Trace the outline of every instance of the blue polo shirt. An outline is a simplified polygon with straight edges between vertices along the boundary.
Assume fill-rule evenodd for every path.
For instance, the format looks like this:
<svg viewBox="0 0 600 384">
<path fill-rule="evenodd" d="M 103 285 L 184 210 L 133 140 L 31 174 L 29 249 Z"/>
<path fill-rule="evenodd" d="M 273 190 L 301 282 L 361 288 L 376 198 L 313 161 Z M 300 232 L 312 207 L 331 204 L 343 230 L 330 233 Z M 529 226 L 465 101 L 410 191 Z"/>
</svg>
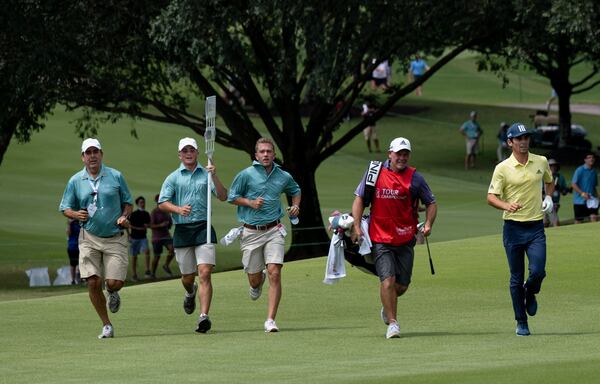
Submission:
<svg viewBox="0 0 600 384">
<path fill-rule="evenodd" d="M 464 132 L 466 135 L 468 139 L 477 139 L 482 131 L 478 121 L 468 120 L 461 126 L 460 130 Z"/>
<path fill-rule="evenodd" d="M 158 204 L 168 201 L 175 205 L 180 206 L 190 205 L 192 209 L 189 216 L 183 216 L 173 213 L 172 216 L 174 224 L 188 224 L 207 220 L 207 196 L 208 174 L 207 170 L 198 163 L 195 169 L 191 172 L 181 163 L 178 169 L 168 175 L 162 185 L 159 197 Z M 211 190 L 215 196 L 214 183 Z"/>
<path fill-rule="evenodd" d="M 597 173 L 596 168 L 588 168 L 584 165 L 580 165 L 575 171 L 572 179 L 572 183 L 576 184 L 582 191 L 594 196 L 595 190 L 598 184 Z M 586 204 L 585 200 L 579 193 L 573 192 L 573 204 L 577 205 L 581 205 Z"/>
<path fill-rule="evenodd" d="M 237 213 L 238 221 L 253 225 L 260 225 L 270 223 L 279 219 L 283 216 L 284 212 L 281 206 L 280 195 L 284 193 L 289 196 L 298 196 L 301 192 L 300 188 L 289 173 L 281 169 L 279 165 L 274 163 L 270 174 L 267 174 L 265 167 L 259 162 L 255 160 L 251 166 L 241 171 L 233 180 L 228 196 L 228 201 L 232 202 L 237 198 L 241 197 L 254 200 L 260 197 L 264 197 L 264 205 L 258 210 L 245 206 L 237 206 Z"/>
<path fill-rule="evenodd" d="M 422 59 L 417 59 L 419 60 L 414 60 L 410 62 L 410 70 L 413 75 L 417 76 L 421 76 L 425 73 L 427 65 L 425 61 Z"/>
<path fill-rule="evenodd" d="M 102 165 L 98 175 L 95 180 L 90 176 L 85 168 L 71 177 L 66 186 L 59 208 L 62 213 L 68 208 L 77 211 L 88 207 L 93 202 L 93 190 L 90 183 L 93 183 L 98 189 L 96 205 L 97 209 L 94 215 L 81 226 L 87 231 L 94 235 L 101 237 L 109 237 L 119 233 L 122 229 L 116 224 L 117 220 L 121 215 L 125 204 L 133 205 L 133 201 L 130 192 L 123 176 L 120 172 L 112 168 Z"/>
</svg>

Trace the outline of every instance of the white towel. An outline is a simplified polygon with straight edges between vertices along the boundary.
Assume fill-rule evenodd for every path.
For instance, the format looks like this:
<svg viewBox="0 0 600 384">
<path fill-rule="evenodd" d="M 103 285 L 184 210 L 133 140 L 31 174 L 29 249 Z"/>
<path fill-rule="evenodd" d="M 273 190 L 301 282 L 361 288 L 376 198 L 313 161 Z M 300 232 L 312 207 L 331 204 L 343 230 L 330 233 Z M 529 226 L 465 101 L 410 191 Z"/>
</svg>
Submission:
<svg viewBox="0 0 600 384">
<path fill-rule="evenodd" d="M 342 239 L 343 234 L 339 236 L 337 232 L 333 234 L 330 244 L 325 273 L 325 277 L 323 283 L 332 285 L 347 275 L 346 274 L 344 256 L 344 243 Z"/>
<path fill-rule="evenodd" d="M 227 246 L 231 244 L 242 234 L 243 230 L 243 226 L 239 226 L 241 227 L 232 228 L 224 237 L 220 239 L 220 243 L 223 245 Z"/>
<path fill-rule="evenodd" d="M 367 216 L 368 217 L 363 217 L 361 221 L 361 229 L 363 233 L 363 236 L 360 242 L 359 253 L 364 256 L 365 255 L 370 254 L 371 252 L 372 243 L 369 236 L 369 219 L 371 219 Z"/>
</svg>

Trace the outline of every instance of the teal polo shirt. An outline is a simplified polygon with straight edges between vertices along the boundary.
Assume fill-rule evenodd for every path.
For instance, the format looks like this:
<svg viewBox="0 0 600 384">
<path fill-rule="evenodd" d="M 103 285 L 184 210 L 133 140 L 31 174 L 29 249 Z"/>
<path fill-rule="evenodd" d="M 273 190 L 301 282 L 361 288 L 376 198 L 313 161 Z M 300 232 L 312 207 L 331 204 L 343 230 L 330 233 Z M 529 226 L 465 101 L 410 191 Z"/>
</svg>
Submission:
<svg viewBox="0 0 600 384">
<path fill-rule="evenodd" d="M 280 200 L 280 195 L 284 193 L 289 196 L 298 196 L 301 192 L 300 187 L 289 173 L 281 169 L 279 165 L 274 163 L 270 174 L 267 174 L 265 167 L 259 162 L 255 160 L 251 166 L 241 171 L 233 180 L 228 196 L 228 201 L 231 202 L 240 197 L 254 200 L 260 197 L 264 197 L 264 205 L 258 210 L 245 206 L 237 206 L 237 213 L 238 221 L 253 225 L 260 225 L 273 222 L 281 218 L 284 214 Z"/>
<path fill-rule="evenodd" d="M 133 201 L 130 192 L 123 176 L 120 172 L 112 168 L 102 165 L 98 175 L 95 180 L 90 176 L 85 168 L 71 177 L 67 184 L 59 208 L 62 213 L 68 208 L 77 211 L 88 207 L 93 202 L 93 190 L 90 182 L 97 186 L 98 190 L 96 205 L 97 209 L 94 215 L 85 222 L 82 227 L 87 231 L 94 235 L 101 237 L 109 237 L 117 234 L 123 230 L 116 223 L 121 215 L 125 204 L 133 205 Z"/>
<path fill-rule="evenodd" d="M 207 220 L 207 197 L 208 171 L 198 163 L 193 172 L 189 170 L 181 163 L 178 169 L 167 176 L 161 188 L 158 203 L 169 202 L 177 206 L 191 205 L 192 210 L 189 216 L 183 216 L 173 213 L 172 216 L 174 224 L 188 224 Z M 211 190 L 214 196 L 216 195 L 213 183 Z"/>
<path fill-rule="evenodd" d="M 463 131 L 464 132 L 468 139 L 477 139 L 482 131 L 478 121 L 468 120 L 461 126 L 461 131 Z"/>
<path fill-rule="evenodd" d="M 596 169 L 592 168 L 587 168 L 586 165 L 580 165 L 575 171 L 572 179 L 572 183 L 576 184 L 584 192 L 586 192 L 593 196 L 595 193 L 598 183 L 598 178 Z M 573 194 L 573 205 L 582 205 L 586 204 L 586 201 L 579 193 L 575 192 Z"/>
</svg>

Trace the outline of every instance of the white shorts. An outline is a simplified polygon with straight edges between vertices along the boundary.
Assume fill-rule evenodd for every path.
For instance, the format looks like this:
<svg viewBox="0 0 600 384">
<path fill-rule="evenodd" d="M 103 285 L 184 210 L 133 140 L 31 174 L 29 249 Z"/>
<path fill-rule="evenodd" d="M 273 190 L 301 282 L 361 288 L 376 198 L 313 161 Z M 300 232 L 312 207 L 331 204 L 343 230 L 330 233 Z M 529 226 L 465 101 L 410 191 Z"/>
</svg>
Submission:
<svg viewBox="0 0 600 384">
<path fill-rule="evenodd" d="M 283 264 L 284 260 L 285 243 L 284 236 L 281 232 L 280 228 L 283 224 L 278 225 L 265 231 L 244 228 L 240 241 L 242 253 L 242 261 L 245 272 L 250 274 L 257 273 L 265 269 L 267 264 Z"/>
<path fill-rule="evenodd" d="M 201 244 L 203 245 L 189 247 L 175 248 L 175 255 L 181 274 L 187 275 L 197 273 L 197 266 L 201 264 L 209 264 L 214 266 L 216 263 L 215 244 Z"/>
</svg>

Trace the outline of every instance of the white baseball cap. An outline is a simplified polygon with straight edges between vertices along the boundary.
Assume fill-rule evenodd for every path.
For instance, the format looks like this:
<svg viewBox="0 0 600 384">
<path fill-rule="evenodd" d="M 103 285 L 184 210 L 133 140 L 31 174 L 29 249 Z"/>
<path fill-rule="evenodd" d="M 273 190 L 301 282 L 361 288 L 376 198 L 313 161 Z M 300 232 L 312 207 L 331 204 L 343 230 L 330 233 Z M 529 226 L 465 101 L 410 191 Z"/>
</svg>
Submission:
<svg viewBox="0 0 600 384">
<path fill-rule="evenodd" d="M 102 149 L 100 143 L 97 139 L 92 138 L 88 138 L 83 141 L 81 148 L 81 152 L 84 153 L 88 148 L 93 147 L 94 147 L 100 150 Z"/>
<path fill-rule="evenodd" d="M 401 137 L 398 137 L 391 141 L 389 148 L 389 151 L 397 152 L 401 150 L 406 150 L 411 151 L 411 145 L 409 140 L 405 138 Z"/>
<path fill-rule="evenodd" d="M 192 138 L 187 137 L 180 139 L 178 146 L 178 151 L 181 151 L 184 147 L 188 146 L 192 146 L 193 148 L 197 150 L 198 148 L 196 140 Z"/>
</svg>

